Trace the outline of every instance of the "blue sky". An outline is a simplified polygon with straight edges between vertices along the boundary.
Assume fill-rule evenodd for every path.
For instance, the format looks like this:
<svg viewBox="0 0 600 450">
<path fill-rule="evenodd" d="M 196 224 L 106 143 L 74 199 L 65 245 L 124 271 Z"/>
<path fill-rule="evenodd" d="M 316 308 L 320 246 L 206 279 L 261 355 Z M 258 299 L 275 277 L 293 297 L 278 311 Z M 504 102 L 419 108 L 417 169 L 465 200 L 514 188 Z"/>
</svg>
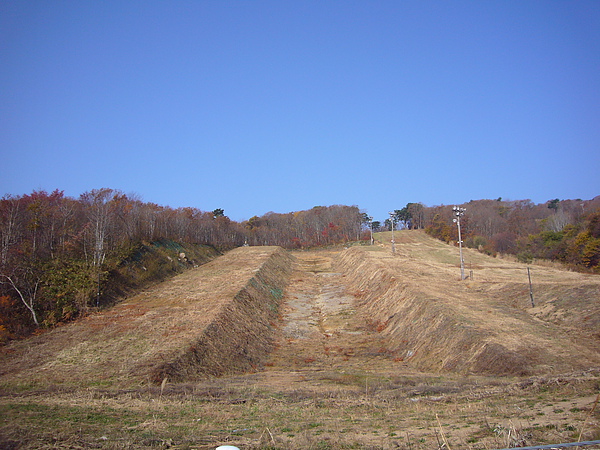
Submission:
<svg viewBox="0 0 600 450">
<path fill-rule="evenodd" d="M 600 193 L 600 1 L 240 1 L 23 1 L 0 1 L 0 194 L 27 194 L 35 189 L 60 190 L 73 197 L 91 189 L 107 187 L 137 194 L 145 201 L 176 207 L 191 206 L 207 211 L 219 208 L 236 221 L 273 211 L 281 213 L 334 204 L 357 205 L 379 220 L 411 201 L 431 205 L 461 203 L 483 198 L 530 199 L 539 204 L 549 199 L 592 198 Z"/>
</svg>

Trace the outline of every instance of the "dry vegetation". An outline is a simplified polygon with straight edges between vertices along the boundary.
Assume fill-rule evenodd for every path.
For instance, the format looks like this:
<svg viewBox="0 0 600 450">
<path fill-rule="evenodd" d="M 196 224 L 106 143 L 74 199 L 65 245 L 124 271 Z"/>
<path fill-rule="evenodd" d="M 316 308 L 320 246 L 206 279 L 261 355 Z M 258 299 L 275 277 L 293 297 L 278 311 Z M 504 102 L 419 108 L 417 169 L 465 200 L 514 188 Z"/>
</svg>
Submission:
<svg viewBox="0 0 600 450">
<path fill-rule="evenodd" d="M 394 351 L 420 369 L 426 370 L 497 375 L 519 375 L 561 373 L 600 365 L 600 348 L 597 334 L 600 317 L 600 277 L 541 267 L 531 268 L 538 307 L 531 308 L 526 265 L 487 257 L 477 252 L 466 250 L 465 255 L 466 272 L 473 277 L 461 283 L 456 251 L 445 244 L 429 239 L 422 232 L 400 233 L 395 257 L 389 252 L 350 249 L 341 256 L 341 265 L 348 274 L 350 285 L 356 292 L 362 310 L 367 311 L 370 318 L 378 323 Z M 549 327 L 549 317 L 556 323 Z"/>
<path fill-rule="evenodd" d="M 16 343 L 4 349 L 0 374 L 2 380 L 30 386 L 45 385 L 50 379 L 53 383 L 85 385 L 92 383 L 113 384 L 160 382 L 166 378 L 172 380 L 191 380 L 208 376 L 236 373 L 260 365 L 271 349 L 277 312 L 290 266 L 290 254 L 277 247 L 253 247 L 234 250 L 213 261 L 145 291 L 109 310 L 91 315 L 75 324 L 67 325 L 36 337 Z"/>
<path fill-rule="evenodd" d="M 379 236 L 385 244 L 368 247 L 287 253 L 274 247 L 243 247 L 138 295 L 111 310 L 6 348 L 0 360 L 0 447 L 5 448 L 184 448 L 209 449 L 228 442 L 241 448 L 341 449 L 346 448 L 391 449 L 494 449 L 528 444 L 600 439 L 600 415 L 594 407 L 600 391 L 600 278 L 550 267 L 532 266 L 536 307 L 531 307 L 525 265 L 466 251 L 467 273 L 474 277 L 461 283 L 456 249 L 429 238 L 419 231 L 396 233 L 397 253 L 392 257 L 386 234 Z"/>
</svg>

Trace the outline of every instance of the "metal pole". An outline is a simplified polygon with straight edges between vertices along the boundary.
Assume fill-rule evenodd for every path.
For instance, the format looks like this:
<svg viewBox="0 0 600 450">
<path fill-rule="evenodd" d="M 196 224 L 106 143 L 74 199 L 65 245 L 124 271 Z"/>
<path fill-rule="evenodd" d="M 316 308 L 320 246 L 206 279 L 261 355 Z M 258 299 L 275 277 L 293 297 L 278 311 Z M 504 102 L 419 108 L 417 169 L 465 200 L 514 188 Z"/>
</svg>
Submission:
<svg viewBox="0 0 600 450">
<path fill-rule="evenodd" d="M 530 269 L 528 266 L 527 268 L 529 283 L 529 290 L 532 307 L 535 307 L 534 300 L 533 292 L 532 287 L 532 283 L 531 278 Z"/>
<path fill-rule="evenodd" d="M 465 280 L 464 269 L 464 262 L 462 248 L 461 228 L 460 221 L 460 216 L 464 215 L 465 209 L 455 206 L 453 208 L 454 214 L 456 218 L 452 220 L 457 224 L 458 229 L 459 251 L 460 258 L 461 276 L 461 280 Z"/>
<path fill-rule="evenodd" d="M 392 212 L 390 212 L 391 229 L 392 233 L 392 241 L 391 239 L 392 247 L 392 254 L 395 254 L 395 247 L 394 228 L 394 213 Z"/>
<path fill-rule="evenodd" d="M 465 280 L 464 269 L 464 262 L 462 248 L 461 228 L 460 224 L 460 220 L 459 218 L 457 222 L 458 224 L 458 228 L 459 248 L 460 261 L 461 275 L 461 280 Z"/>
<path fill-rule="evenodd" d="M 96 302 L 96 306 L 99 307 L 100 291 L 100 267 L 98 267 L 97 276 L 97 291 Z"/>
</svg>

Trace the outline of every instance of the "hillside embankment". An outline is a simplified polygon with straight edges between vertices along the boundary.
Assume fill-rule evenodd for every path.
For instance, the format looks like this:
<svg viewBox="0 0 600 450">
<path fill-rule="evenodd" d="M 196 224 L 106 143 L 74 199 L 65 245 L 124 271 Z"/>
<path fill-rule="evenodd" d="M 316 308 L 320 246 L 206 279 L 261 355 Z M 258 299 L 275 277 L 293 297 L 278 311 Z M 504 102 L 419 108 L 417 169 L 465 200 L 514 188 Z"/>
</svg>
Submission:
<svg viewBox="0 0 600 450">
<path fill-rule="evenodd" d="M 204 377 L 236 373 L 255 369 L 260 366 L 272 348 L 274 326 L 293 258 L 289 253 L 278 247 L 242 247 L 234 250 L 204 265 L 186 272 L 130 298 L 108 310 L 92 314 L 80 321 L 58 328 L 39 336 L 7 346 L 0 357 L 0 380 L 27 384 L 46 383 L 94 383 L 98 384 L 130 381 L 161 383 L 166 377 L 169 381 L 196 380 Z"/>
<path fill-rule="evenodd" d="M 392 256 L 388 233 L 380 235 L 381 245 L 287 252 L 275 247 L 239 248 L 126 300 L 113 308 L 33 338 L 3 347 L 0 361 L 0 446 L 4 448 L 194 448 L 210 450 L 226 443 L 244 449 L 342 449 L 355 448 L 421 450 L 444 448 L 479 450 L 600 439 L 600 416 L 598 408 L 600 342 L 594 325 L 600 316 L 600 278 L 539 265 L 530 266 L 536 305 L 531 305 L 525 265 L 465 250 L 468 280 L 460 280 L 458 250 L 417 231 L 396 232 L 396 252 Z"/>
<path fill-rule="evenodd" d="M 150 242 L 141 242 L 130 249 L 129 253 L 118 265 L 108 272 L 106 280 L 102 287 L 102 294 L 101 303 L 109 304 L 117 302 L 155 284 L 162 282 L 189 269 L 205 264 L 218 257 L 221 253 L 210 245 L 182 243 L 167 239 L 161 239 Z"/>
<path fill-rule="evenodd" d="M 472 251 L 465 251 L 468 279 L 461 282 L 458 264 L 457 249 L 427 237 L 423 232 L 398 233 L 396 252 L 392 254 L 389 247 L 355 247 L 341 253 L 338 263 L 357 299 L 359 307 L 377 329 L 387 338 L 390 350 L 419 370 L 499 375 L 524 375 L 558 373 L 598 366 L 600 362 L 598 331 L 596 327 L 600 319 L 600 281 L 598 277 L 537 266 L 532 269 L 537 300 L 535 307 L 531 305 L 526 267 L 518 263 L 491 258 Z"/>
<path fill-rule="evenodd" d="M 133 380 L 154 382 L 186 381 L 258 370 L 270 355 L 275 337 L 287 336 L 275 357 L 287 361 L 283 365 L 314 367 L 334 361 L 350 367 L 361 352 L 368 358 L 386 359 L 418 371 L 492 375 L 527 375 L 564 373 L 600 366 L 600 277 L 539 266 L 532 267 L 536 304 L 531 306 L 526 266 L 465 250 L 468 279 L 461 282 L 456 249 L 418 232 L 397 233 L 395 254 L 382 234 L 385 245 L 351 247 L 325 257 L 329 269 L 315 269 L 320 258 L 308 253 L 296 253 L 303 263 L 294 265 L 295 256 L 279 247 L 242 247 L 135 295 L 114 307 L 43 334 L 5 347 L 0 357 L 0 379 L 33 383 L 47 381 L 70 383 L 75 380 L 98 383 Z M 279 309 L 287 283 L 294 271 L 293 291 L 284 298 L 286 308 L 296 310 L 281 327 Z M 289 341 L 298 341 L 297 348 L 284 345 Z M 313 336 L 310 345 L 305 336 Z"/>
</svg>

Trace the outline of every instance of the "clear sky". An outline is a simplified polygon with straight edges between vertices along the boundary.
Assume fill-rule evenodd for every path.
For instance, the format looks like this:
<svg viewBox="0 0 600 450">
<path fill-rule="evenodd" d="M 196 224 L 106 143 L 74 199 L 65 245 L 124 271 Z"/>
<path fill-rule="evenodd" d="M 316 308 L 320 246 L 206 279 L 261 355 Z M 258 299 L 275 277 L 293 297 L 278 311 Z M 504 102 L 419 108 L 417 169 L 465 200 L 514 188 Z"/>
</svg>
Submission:
<svg viewBox="0 0 600 450">
<path fill-rule="evenodd" d="M 466 202 L 483 198 L 530 199 L 537 203 L 551 199 L 592 198 L 600 193 L 600 1 L 505 0 L 499 1 L 305 1 L 203 1 L 52 1 L 0 1 L 0 195 L 59 189 L 74 197 L 92 189 L 106 187 L 137 194 L 145 201 L 175 207 L 192 206 L 208 212 L 218 207 L 236 221 L 273 211 L 282 213 L 335 204 L 356 205 L 380 220 L 410 202 L 422 202 L 428 206 Z"/>
</svg>

